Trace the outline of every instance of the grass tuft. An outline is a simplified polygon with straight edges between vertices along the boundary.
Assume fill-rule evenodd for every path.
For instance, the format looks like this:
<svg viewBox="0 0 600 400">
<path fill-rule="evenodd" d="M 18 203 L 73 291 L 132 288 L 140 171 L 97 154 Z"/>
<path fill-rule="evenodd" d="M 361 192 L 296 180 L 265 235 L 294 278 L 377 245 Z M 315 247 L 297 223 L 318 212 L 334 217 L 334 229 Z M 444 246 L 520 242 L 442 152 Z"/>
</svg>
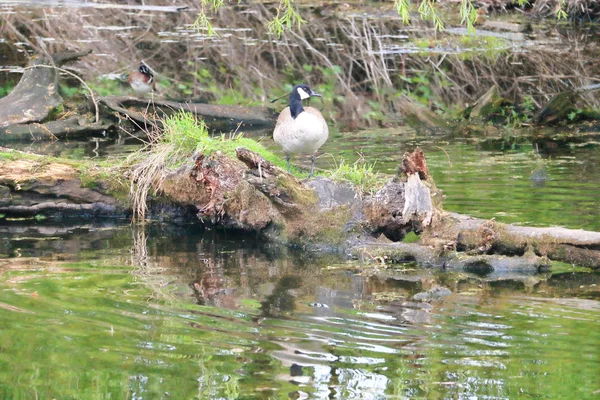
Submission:
<svg viewBox="0 0 600 400">
<path fill-rule="evenodd" d="M 384 176 L 376 172 L 375 171 L 376 162 L 370 163 L 368 162 L 362 157 L 351 164 L 342 158 L 341 160 L 335 169 L 324 175 L 326 177 L 336 181 L 343 181 L 348 182 L 356 186 L 360 192 L 365 193 L 373 192 L 380 188 L 386 180 Z"/>
<path fill-rule="evenodd" d="M 150 192 L 158 193 L 167 174 L 175 170 L 191 157 L 196 149 L 199 142 L 208 138 L 208 131 L 203 121 L 196 121 L 191 114 L 181 111 L 163 120 L 163 129 L 154 129 L 148 132 L 149 143 L 146 147 L 133 154 L 129 157 L 128 162 L 136 163 L 130 178 L 130 193 L 133 203 L 134 219 L 144 220 L 147 209 L 147 197 Z"/>
</svg>

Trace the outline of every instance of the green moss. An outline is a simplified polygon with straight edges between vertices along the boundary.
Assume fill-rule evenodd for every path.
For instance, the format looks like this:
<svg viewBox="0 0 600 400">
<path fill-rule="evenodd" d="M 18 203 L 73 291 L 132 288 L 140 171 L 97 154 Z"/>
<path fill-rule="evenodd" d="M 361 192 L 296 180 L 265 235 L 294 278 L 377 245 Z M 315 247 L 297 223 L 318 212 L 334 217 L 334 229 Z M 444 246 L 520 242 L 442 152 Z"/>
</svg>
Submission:
<svg viewBox="0 0 600 400">
<path fill-rule="evenodd" d="M 102 78 L 104 79 L 99 79 L 88 82 L 89 87 L 96 93 L 100 96 L 121 95 L 125 90 L 126 86 L 122 81 L 114 79 Z"/>
<path fill-rule="evenodd" d="M 198 151 L 206 155 L 219 151 L 232 158 L 236 158 L 236 154 L 235 149 L 240 146 L 257 153 L 265 159 L 275 165 L 281 168 L 286 168 L 286 161 L 271 151 L 267 149 L 258 141 L 244 137 L 241 133 L 239 134 L 223 135 L 215 137 L 210 136 L 206 124 L 202 121 L 196 120 L 192 114 L 181 111 L 163 120 L 164 133 L 159 140 L 159 145 L 169 145 L 173 146 L 173 152 L 180 154 L 185 154 L 187 158 L 196 151 Z M 307 176 L 294 168 L 293 171 L 295 175 L 302 176 Z M 184 160 L 178 158 L 180 163 Z M 171 167 L 176 167 L 176 165 L 171 165 Z"/>
<path fill-rule="evenodd" d="M 406 234 L 402 240 L 403 243 L 415 243 L 419 241 L 420 239 L 419 235 L 413 232 L 410 232 Z"/>
<path fill-rule="evenodd" d="M 320 231 L 317 230 L 316 240 L 319 242 L 335 245 L 342 244 L 348 237 L 348 233 L 345 228 L 347 223 L 351 217 L 351 210 L 346 207 L 337 207 L 331 211 L 323 214 L 313 213 L 314 215 L 318 215 L 318 221 L 316 221 L 316 227 L 322 227 Z M 322 223 L 327 220 L 326 224 Z"/>
<path fill-rule="evenodd" d="M 104 188 L 106 192 L 124 204 L 128 204 L 129 181 L 125 176 L 125 171 L 127 171 L 129 165 L 125 159 L 111 159 L 99 161 L 77 160 L 66 158 L 16 152 L 0 152 L 0 160 L 10 162 L 10 161 L 27 160 L 35 162 L 33 173 L 40 171 L 47 166 L 53 163 L 68 165 L 74 169 L 82 187 L 94 189 Z"/>
<path fill-rule="evenodd" d="M 571 263 L 567 263 L 555 261 L 552 261 L 551 266 L 551 270 L 553 275 L 565 273 L 584 272 L 590 272 L 590 268 L 576 266 Z"/>
<path fill-rule="evenodd" d="M 12 152 L 0 152 L 0 160 L 12 161 L 19 158 L 15 157 L 19 154 L 18 153 Z"/>
<path fill-rule="evenodd" d="M 94 165 L 82 165 L 77 168 L 78 173 L 78 177 L 81 183 L 81 187 L 97 190 L 101 189 L 108 194 L 116 199 L 120 204 L 125 205 L 130 204 L 129 193 L 129 180 L 125 176 L 125 172 L 129 169 L 125 163 L 120 165 L 113 160 L 109 167 L 105 162 Z"/>
<path fill-rule="evenodd" d="M 10 83 L 6 83 L 5 86 L 0 86 L 0 98 L 3 97 L 7 96 L 14 88 L 15 85 L 14 85 Z"/>
<path fill-rule="evenodd" d="M 64 104 L 59 104 L 59 105 L 53 108 L 48 115 L 48 118 L 47 116 L 46 120 L 51 121 L 57 120 L 59 116 L 63 113 L 64 113 Z"/>
</svg>

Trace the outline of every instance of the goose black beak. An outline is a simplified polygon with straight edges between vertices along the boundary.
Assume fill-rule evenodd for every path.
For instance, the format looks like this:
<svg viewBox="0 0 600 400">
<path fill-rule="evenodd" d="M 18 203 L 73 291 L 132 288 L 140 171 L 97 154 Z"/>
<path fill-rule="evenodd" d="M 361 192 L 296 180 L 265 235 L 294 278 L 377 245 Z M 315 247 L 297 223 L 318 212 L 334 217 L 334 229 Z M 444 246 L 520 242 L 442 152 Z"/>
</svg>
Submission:
<svg viewBox="0 0 600 400">
<path fill-rule="evenodd" d="M 311 89 L 311 91 L 310 96 L 312 97 L 313 96 L 318 97 L 322 97 L 322 95 Z"/>
</svg>

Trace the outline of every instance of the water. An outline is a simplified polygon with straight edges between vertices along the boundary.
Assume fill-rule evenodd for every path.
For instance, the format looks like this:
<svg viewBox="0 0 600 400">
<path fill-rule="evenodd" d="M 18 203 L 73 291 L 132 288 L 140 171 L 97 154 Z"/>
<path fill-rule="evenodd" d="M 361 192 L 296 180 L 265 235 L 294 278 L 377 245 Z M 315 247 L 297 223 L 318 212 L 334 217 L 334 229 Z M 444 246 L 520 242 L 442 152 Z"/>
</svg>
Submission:
<svg viewBox="0 0 600 400">
<path fill-rule="evenodd" d="M 481 398 L 500 399 L 533 398 L 579 399 L 600 398 L 600 274 L 563 266 L 565 270 L 506 281 L 486 281 L 472 275 L 425 270 L 411 264 L 399 266 L 404 270 L 378 270 L 331 255 L 312 254 L 262 243 L 258 238 L 174 225 L 120 226 L 102 222 L 68 226 L 0 220 L 0 399 L 124 399 L 254 399 L 311 398 L 318 399 Z M 517 142 L 423 135 L 406 128 L 353 133 L 333 133 L 317 163 L 320 168 L 333 168 L 341 157 L 352 162 L 362 157 L 380 172 L 394 174 L 403 154 L 419 146 L 425 151 L 432 176 L 445 195 L 444 209 L 504 222 L 600 230 L 599 164 L 598 143 L 565 144 L 531 139 Z M 102 43 L 93 57 L 106 61 L 111 71 L 131 63 L 113 54 L 115 38 L 137 35 L 141 28 L 128 20 L 117 26 L 112 18 L 89 17 L 107 5 L 80 1 L 8 2 L 0 13 L 8 18 L 21 6 L 57 5 L 46 17 L 55 20 L 66 14 L 83 15 L 80 43 Z M 10 146 L 38 153 L 81 159 L 115 157 L 138 149 L 138 144 L 124 136 L 87 141 L 14 143 Z M 259 45 L 245 30 L 221 29 L 219 37 L 209 39 L 189 28 L 196 12 L 180 13 L 174 28 L 157 34 L 163 50 L 185 42 L 190 50 L 212 41 L 218 44 L 233 36 L 244 39 L 248 48 Z M 439 284 L 450 288 L 452 295 L 429 303 L 413 302 L 412 296 Z M 127 16 L 175 19 L 168 9 L 130 5 Z M 5 66 L 25 63 L 24 53 L 32 49 L 22 42 L 17 53 L 6 52 Z M 389 54 L 406 53 L 405 36 L 383 48 Z M 268 132 L 248 133 L 275 149 Z M 295 156 L 294 162 L 308 167 L 309 159 Z M 47 37 L 59 45 L 68 38 Z M 44 33 L 52 36 L 52 23 Z"/>
<path fill-rule="evenodd" d="M 501 222 L 537 226 L 561 226 L 598 231 L 600 227 L 600 198 L 597 191 L 600 186 L 600 153 L 596 142 L 581 145 L 539 142 L 527 138 L 519 144 L 509 145 L 504 141 L 488 142 L 476 138 L 446 137 L 429 137 L 405 128 L 394 129 L 347 134 L 335 136 L 328 141 L 323 148 L 324 155 L 319 158 L 318 166 L 327 169 L 335 168 L 337 159 L 344 158 L 352 162 L 362 157 L 367 163 L 375 163 L 375 169 L 383 173 L 395 174 L 405 152 L 412 152 L 417 145 L 425 151 L 430 172 L 436 184 L 444 193 L 443 209 L 488 219 L 493 218 Z M 301 164 L 308 166 L 307 159 L 300 159 Z"/>
<path fill-rule="evenodd" d="M 600 305 L 597 288 L 600 274 L 589 274 L 581 281 L 573 274 L 558 275 L 521 291 L 474 283 L 434 271 L 410 270 L 391 279 L 322 266 L 343 266 L 345 261 L 332 256 L 316 256 L 265 245 L 251 239 L 185 227 L 162 226 L 122 227 L 91 225 L 71 229 L 49 225 L 22 227 L 2 228 L 0 268 L 0 398 L 164 399 L 168 398 L 237 399 L 314 398 L 318 399 L 473 398 L 510 399 L 524 397 L 577 399 L 597 397 L 600 386 L 600 352 Z M 454 294 L 429 304 L 410 301 L 412 295 L 427 288 L 434 281 L 444 281 Z"/>
</svg>

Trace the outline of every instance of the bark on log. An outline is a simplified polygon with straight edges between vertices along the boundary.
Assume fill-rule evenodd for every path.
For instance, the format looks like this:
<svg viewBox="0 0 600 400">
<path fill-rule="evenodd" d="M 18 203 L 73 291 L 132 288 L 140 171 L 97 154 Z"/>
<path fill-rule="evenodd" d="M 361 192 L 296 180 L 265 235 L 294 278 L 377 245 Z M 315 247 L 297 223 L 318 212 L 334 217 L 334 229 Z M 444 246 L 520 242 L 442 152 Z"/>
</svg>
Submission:
<svg viewBox="0 0 600 400">
<path fill-rule="evenodd" d="M 81 118 L 71 118 L 63 120 L 51 121 L 44 124 L 38 123 L 33 123 L 21 125 L 13 125 L 3 128 L 0 127 L 0 142 L 4 142 L 14 140 L 18 141 L 23 140 L 36 140 L 79 139 L 88 138 L 94 136 L 106 137 L 108 131 L 114 130 L 114 125 L 89 123 Z"/>
<path fill-rule="evenodd" d="M 180 110 L 192 113 L 197 118 L 202 118 L 210 130 L 234 130 L 240 127 L 258 129 L 274 127 L 277 115 L 273 110 L 262 107 L 206 104 L 202 103 L 188 103 L 158 99 L 142 99 L 118 96 L 100 98 L 100 103 L 110 110 L 126 116 L 137 123 L 141 127 L 160 123 L 159 119 L 167 115 L 171 115 Z"/>
<path fill-rule="evenodd" d="M 5 97 L 0 100 L 0 128 L 4 128 L 10 125 L 23 124 L 34 122 L 41 122 L 47 119 L 54 110 L 63 104 L 63 100 L 58 93 L 58 71 L 53 66 L 59 67 L 68 61 L 90 54 L 91 50 L 86 52 L 65 52 L 54 55 L 50 60 L 47 56 L 42 56 L 32 59 L 16 87 Z"/>
<path fill-rule="evenodd" d="M 433 133 L 444 133 L 445 127 L 448 127 L 448 122 L 432 111 L 428 108 L 416 102 L 405 95 L 402 95 L 399 100 L 398 108 L 402 111 L 404 118 L 409 125 L 418 130 L 423 129 L 423 128 Z"/>
<path fill-rule="evenodd" d="M 94 188 L 85 187 L 81 179 L 81 171 L 70 165 L 58 162 L 48 162 L 42 157 L 35 157 L 31 159 L 21 158 L 10 161 L 3 160 L 0 164 L 0 213 L 10 218 L 17 218 L 41 216 L 45 217 L 66 218 L 91 216 L 124 217 L 129 213 L 115 198 L 107 193 L 106 183 L 100 181 L 94 182 Z M 9 149 L 0 148 L 0 151 L 15 154 L 20 153 Z"/>
</svg>

